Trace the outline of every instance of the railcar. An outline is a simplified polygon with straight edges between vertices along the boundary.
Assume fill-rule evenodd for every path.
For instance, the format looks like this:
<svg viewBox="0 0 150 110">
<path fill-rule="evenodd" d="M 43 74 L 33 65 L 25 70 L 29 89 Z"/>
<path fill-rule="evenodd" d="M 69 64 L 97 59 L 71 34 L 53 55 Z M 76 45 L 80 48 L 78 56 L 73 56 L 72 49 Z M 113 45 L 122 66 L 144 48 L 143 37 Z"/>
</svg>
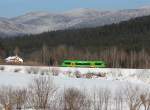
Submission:
<svg viewBox="0 0 150 110">
<path fill-rule="evenodd" d="M 60 65 L 63 67 L 77 67 L 90 68 L 105 68 L 106 67 L 106 63 L 105 62 L 100 60 L 101 61 L 90 61 L 76 60 L 64 60 L 62 64 Z"/>
</svg>

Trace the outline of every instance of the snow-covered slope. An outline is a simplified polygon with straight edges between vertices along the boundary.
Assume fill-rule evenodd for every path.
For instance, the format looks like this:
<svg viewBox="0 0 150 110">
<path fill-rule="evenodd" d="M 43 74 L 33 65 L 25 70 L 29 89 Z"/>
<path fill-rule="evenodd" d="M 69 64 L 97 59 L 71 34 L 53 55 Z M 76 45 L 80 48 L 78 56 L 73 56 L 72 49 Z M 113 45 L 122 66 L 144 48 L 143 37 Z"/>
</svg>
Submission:
<svg viewBox="0 0 150 110">
<path fill-rule="evenodd" d="M 108 24 L 117 23 L 121 21 L 129 20 L 129 19 L 142 16 L 150 15 L 150 8 L 148 7 L 143 7 L 138 9 L 133 9 L 114 11 L 105 11 L 89 9 L 78 9 L 69 11 L 62 13 L 56 13 L 38 12 L 34 12 L 28 13 L 24 15 L 16 17 L 10 19 L 4 18 L 0 18 L 0 33 L 3 34 L 9 35 L 26 34 L 35 34 L 48 31 L 57 30 L 61 30 L 70 28 L 74 28 L 93 27 L 100 26 Z"/>
</svg>

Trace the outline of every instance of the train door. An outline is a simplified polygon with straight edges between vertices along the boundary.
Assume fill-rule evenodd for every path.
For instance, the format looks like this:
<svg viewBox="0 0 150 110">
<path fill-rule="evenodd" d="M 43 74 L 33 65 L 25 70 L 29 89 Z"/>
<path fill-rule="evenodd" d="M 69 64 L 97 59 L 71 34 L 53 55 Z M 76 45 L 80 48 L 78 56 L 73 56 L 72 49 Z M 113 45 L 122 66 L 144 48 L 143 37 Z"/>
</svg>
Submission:
<svg viewBox="0 0 150 110">
<path fill-rule="evenodd" d="M 75 62 L 71 62 L 71 67 L 75 67 L 76 66 Z"/>
<path fill-rule="evenodd" d="M 91 62 L 91 63 L 90 67 L 93 68 L 95 68 L 96 67 L 95 62 Z"/>
</svg>

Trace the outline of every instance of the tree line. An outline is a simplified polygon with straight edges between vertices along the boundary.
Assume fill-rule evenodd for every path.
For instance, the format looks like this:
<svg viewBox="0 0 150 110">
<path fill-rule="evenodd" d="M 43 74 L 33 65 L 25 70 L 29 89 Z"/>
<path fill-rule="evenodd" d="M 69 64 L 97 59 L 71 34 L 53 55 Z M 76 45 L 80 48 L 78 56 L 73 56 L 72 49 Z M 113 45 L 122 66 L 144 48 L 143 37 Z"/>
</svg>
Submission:
<svg viewBox="0 0 150 110">
<path fill-rule="evenodd" d="M 37 63 L 44 64 L 48 64 L 49 60 L 54 61 L 55 66 L 65 59 L 71 58 L 76 59 L 87 59 L 85 60 L 95 59 L 97 60 L 102 59 L 108 63 L 108 67 L 141 68 L 149 68 L 150 42 L 150 16 L 144 16 L 146 17 L 141 17 L 127 21 L 122 22 L 117 24 L 108 25 L 100 27 L 93 28 L 75 29 L 62 30 L 42 33 L 37 35 L 27 35 L 14 37 L 0 38 L 0 46 L 4 52 L 1 52 L 1 56 L 5 56 L 12 55 L 15 48 L 18 47 L 20 50 L 20 54 L 25 60 L 34 59 Z M 59 52 L 60 48 L 65 51 Z M 46 50 L 41 50 L 45 48 Z"/>
</svg>

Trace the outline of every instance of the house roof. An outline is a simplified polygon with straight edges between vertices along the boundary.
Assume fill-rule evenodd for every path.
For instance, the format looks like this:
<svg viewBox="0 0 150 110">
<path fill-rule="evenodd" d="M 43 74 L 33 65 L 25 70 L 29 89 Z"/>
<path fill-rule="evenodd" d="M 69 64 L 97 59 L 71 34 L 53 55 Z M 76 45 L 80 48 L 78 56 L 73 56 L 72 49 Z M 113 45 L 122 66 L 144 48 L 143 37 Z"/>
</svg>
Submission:
<svg viewBox="0 0 150 110">
<path fill-rule="evenodd" d="M 4 60 L 7 62 L 8 62 L 12 61 L 17 60 L 21 62 L 23 62 L 23 59 L 19 58 L 21 57 L 15 56 L 10 56 Z"/>
</svg>

